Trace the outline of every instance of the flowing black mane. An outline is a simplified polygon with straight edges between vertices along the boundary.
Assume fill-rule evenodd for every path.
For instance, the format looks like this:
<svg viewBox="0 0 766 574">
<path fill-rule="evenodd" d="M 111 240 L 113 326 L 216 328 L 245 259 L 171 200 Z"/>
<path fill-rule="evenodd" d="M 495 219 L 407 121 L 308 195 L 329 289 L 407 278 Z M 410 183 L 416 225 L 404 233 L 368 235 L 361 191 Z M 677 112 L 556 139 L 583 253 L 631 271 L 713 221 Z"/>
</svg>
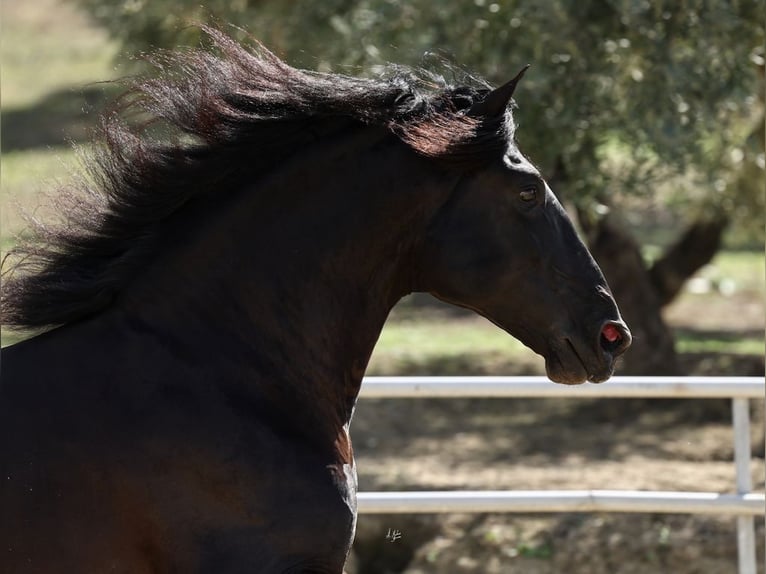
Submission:
<svg viewBox="0 0 766 574">
<path fill-rule="evenodd" d="M 383 78 L 367 79 L 293 69 L 259 44 L 248 50 L 216 29 L 205 29 L 212 47 L 161 54 L 150 59 L 160 73 L 152 77 L 127 80 L 130 88 L 113 112 L 103 118 L 99 138 L 102 142 L 88 162 L 89 177 L 74 189 L 60 191 L 64 200 L 58 208 L 63 223 L 53 227 L 37 226 L 34 239 L 17 246 L 4 263 L 2 277 L 2 323 L 11 327 L 42 328 L 68 323 L 105 308 L 128 282 L 152 248 L 159 224 L 200 192 L 235 187 L 237 182 L 250 181 L 317 139 L 340 131 L 371 126 L 386 129 L 420 154 L 444 163 L 446 168 L 471 169 L 504 152 L 514 129 L 510 113 L 500 121 L 479 121 L 466 111 L 486 94 L 486 86 L 452 86 L 439 77 L 393 66 Z"/>
</svg>

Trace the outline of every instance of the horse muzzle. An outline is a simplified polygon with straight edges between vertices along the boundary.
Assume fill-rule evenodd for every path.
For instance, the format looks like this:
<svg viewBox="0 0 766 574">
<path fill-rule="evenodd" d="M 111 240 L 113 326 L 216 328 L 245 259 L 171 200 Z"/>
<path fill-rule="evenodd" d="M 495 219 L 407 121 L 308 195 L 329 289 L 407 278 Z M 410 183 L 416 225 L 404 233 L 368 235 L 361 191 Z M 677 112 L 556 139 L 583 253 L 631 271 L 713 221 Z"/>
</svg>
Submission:
<svg viewBox="0 0 766 574">
<path fill-rule="evenodd" d="M 588 344 L 582 337 L 566 336 L 554 342 L 551 346 L 551 350 L 546 356 L 546 371 L 549 378 L 555 382 L 565 384 L 579 384 L 589 381 L 595 383 L 601 383 L 609 379 L 613 375 L 616 359 L 627 350 L 631 343 L 632 337 L 630 331 L 623 321 L 610 321 L 603 323 L 594 338 Z"/>
</svg>

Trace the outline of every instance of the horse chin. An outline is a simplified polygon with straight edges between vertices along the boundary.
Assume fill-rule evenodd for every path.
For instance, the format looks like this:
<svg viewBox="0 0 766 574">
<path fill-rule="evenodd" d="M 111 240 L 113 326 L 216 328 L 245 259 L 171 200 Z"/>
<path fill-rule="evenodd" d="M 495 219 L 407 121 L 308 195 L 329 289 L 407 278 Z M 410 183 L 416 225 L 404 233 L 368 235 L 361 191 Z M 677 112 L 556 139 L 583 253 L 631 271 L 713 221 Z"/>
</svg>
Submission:
<svg viewBox="0 0 766 574">
<path fill-rule="evenodd" d="M 613 373 L 613 362 L 602 359 L 601 361 L 593 360 L 591 366 L 587 366 L 580 355 L 570 343 L 545 356 L 546 373 L 549 379 L 557 383 L 571 385 L 578 385 L 586 382 L 601 383 L 609 379 Z"/>
<path fill-rule="evenodd" d="M 588 380 L 587 372 L 582 364 L 568 361 L 566 366 L 559 357 L 546 357 L 545 364 L 547 377 L 552 381 L 559 384 L 574 385 L 582 384 Z"/>
</svg>

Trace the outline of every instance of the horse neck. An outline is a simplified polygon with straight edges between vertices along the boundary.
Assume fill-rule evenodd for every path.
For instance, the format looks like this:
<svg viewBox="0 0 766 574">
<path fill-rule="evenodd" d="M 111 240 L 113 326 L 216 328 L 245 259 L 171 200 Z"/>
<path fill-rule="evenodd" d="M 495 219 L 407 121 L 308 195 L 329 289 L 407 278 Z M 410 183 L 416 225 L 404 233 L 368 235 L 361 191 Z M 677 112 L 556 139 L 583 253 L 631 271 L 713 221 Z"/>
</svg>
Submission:
<svg viewBox="0 0 766 574">
<path fill-rule="evenodd" d="M 213 379 L 243 400 L 266 403 L 288 416 L 295 411 L 312 434 L 326 428 L 330 436 L 349 422 L 367 363 L 391 307 L 412 288 L 410 259 L 430 216 L 446 198 L 449 179 L 388 135 L 367 131 L 326 143 L 272 173 L 250 189 L 244 188 L 218 207 L 201 201 L 171 223 L 165 233 L 171 246 L 158 256 L 123 301 L 120 310 L 128 326 L 157 334 L 175 352 L 167 360 L 177 361 L 179 357 L 196 365 L 195 376 Z"/>
</svg>

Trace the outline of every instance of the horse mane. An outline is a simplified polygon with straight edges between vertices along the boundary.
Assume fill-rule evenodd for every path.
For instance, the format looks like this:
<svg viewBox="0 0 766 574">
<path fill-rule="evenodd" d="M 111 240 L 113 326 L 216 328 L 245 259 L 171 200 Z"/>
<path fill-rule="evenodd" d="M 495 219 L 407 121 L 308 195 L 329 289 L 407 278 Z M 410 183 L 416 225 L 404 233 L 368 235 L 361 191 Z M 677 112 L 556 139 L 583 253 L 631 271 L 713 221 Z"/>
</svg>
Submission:
<svg viewBox="0 0 766 574">
<path fill-rule="evenodd" d="M 96 147 L 86 162 L 86 176 L 73 187 L 59 190 L 56 207 L 62 221 L 52 226 L 34 223 L 32 239 L 22 241 L 3 259 L 0 307 L 2 323 L 13 328 L 40 329 L 69 323 L 105 309 L 128 283 L 152 251 L 160 224 L 196 195 L 212 189 L 224 189 L 253 175 L 257 176 L 331 130 L 361 129 L 367 126 L 383 127 L 419 154 L 443 163 L 448 168 L 471 169 L 503 154 L 514 131 L 511 115 L 492 121 L 471 117 L 466 110 L 487 93 L 487 86 L 473 80 L 473 85 L 451 86 L 440 76 L 399 66 L 390 66 L 384 75 L 371 79 L 301 70 L 289 66 L 255 40 L 246 48 L 216 28 L 203 28 L 209 43 L 208 47 L 159 53 L 147 58 L 160 73 L 126 80 L 129 90 L 101 120 Z"/>
</svg>

